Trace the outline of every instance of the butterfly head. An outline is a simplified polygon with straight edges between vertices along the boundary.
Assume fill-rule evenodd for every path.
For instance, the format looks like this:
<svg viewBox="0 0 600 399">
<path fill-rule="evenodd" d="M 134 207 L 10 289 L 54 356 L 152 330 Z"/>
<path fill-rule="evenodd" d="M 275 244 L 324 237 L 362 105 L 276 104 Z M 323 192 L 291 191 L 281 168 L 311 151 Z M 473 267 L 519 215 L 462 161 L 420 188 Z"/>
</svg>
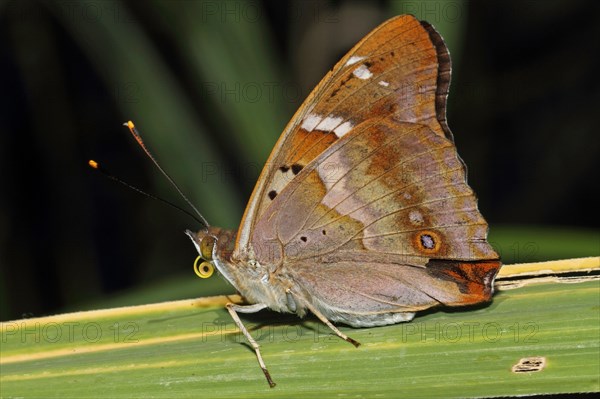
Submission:
<svg viewBox="0 0 600 399">
<path fill-rule="evenodd" d="M 212 275 L 215 267 L 228 280 L 232 283 L 232 279 L 226 267 L 235 242 L 235 232 L 210 226 L 197 232 L 186 230 L 186 234 L 190 237 L 199 254 L 194 266 L 194 269 L 197 275 L 202 278 L 207 278 Z"/>
<path fill-rule="evenodd" d="M 194 235 L 191 231 L 185 231 L 190 237 L 196 247 L 199 254 L 194 264 L 194 270 L 197 275 L 202 278 L 207 278 L 211 277 L 214 271 L 213 256 L 213 252 L 216 247 L 216 237 L 210 234 L 206 231 L 201 231 L 202 235 L 198 234 Z"/>
</svg>

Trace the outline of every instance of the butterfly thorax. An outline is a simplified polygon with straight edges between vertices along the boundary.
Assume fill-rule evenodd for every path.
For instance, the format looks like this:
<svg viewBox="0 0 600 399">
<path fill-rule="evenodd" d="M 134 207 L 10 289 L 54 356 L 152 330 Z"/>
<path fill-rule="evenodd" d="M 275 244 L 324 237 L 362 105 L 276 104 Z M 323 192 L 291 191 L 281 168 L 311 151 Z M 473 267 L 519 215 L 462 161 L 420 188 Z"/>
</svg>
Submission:
<svg viewBox="0 0 600 399">
<path fill-rule="evenodd" d="M 210 227 L 206 230 L 202 230 L 196 233 L 187 232 L 203 260 L 212 263 L 223 277 L 250 303 L 263 303 L 273 310 L 283 312 L 296 312 L 303 315 L 305 310 L 298 308 L 286 291 L 291 285 L 285 275 L 281 273 L 277 264 L 262 264 L 253 257 L 250 253 L 242 259 L 236 259 L 232 258 L 236 237 L 236 231 L 214 227 Z"/>
</svg>

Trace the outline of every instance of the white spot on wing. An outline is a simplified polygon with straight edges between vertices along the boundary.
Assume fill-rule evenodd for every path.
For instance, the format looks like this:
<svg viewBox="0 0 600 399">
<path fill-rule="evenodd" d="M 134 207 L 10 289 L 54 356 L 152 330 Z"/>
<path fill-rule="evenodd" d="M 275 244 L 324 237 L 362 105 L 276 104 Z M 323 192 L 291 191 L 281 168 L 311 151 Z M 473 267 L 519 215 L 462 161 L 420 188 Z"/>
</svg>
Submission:
<svg viewBox="0 0 600 399">
<path fill-rule="evenodd" d="M 379 81 L 378 83 L 380 86 L 387 87 L 389 86 L 389 82 L 385 81 L 381 80 L 383 81 Z"/>
<path fill-rule="evenodd" d="M 349 66 L 354 64 L 360 61 L 362 61 L 365 57 L 353 55 L 346 63 L 345 66 Z"/>
<path fill-rule="evenodd" d="M 334 129 L 334 133 L 336 134 L 338 138 L 340 138 L 350 131 L 353 127 L 353 124 L 349 121 L 347 121 L 342 124 L 338 126 Z"/>
<path fill-rule="evenodd" d="M 355 126 L 351 121 L 344 122 L 344 118 L 340 116 L 330 115 L 323 117 L 317 114 L 311 113 L 304 118 L 301 128 L 309 132 L 316 130 L 324 132 L 334 132 L 339 139 Z"/>
<path fill-rule="evenodd" d="M 435 242 L 433 238 L 429 235 L 425 234 L 421 236 L 421 243 L 424 248 L 430 249 L 434 249 L 435 247 Z"/>
<path fill-rule="evenodd" d="M 369 70 L 367 66 L 363 64 L 362 64 L 356 68 L 353 72 L 354 76 L 360 79 L 368 79 L 372 77 L 373 73 Z"/>
<path fill-rule="evenodd" d="M 414 225 L 418 226 L 423 224 L 424 223 L 424 219 L 422 213 L 416 210 L 412 210 L 409 214 L 409 219 L 413 225 Z"/>
<path fill-rule="evenodd" d="M 343 118 L 342 117 L 338 117 L 332 116 L 331 115 L 322 119 L 322 121 L 313 129 L 328 132 L 332 130 L 338 126 L 343 120 Z"/>
<path fill-rule="evenodd" d="M 322 118 L 322 117 L 316 114 L 311 113 L 304 118 L 302 123 L 301 128 L 309 132 L 315 129 L 316 126 L 321 122 Z"/>
</svg>

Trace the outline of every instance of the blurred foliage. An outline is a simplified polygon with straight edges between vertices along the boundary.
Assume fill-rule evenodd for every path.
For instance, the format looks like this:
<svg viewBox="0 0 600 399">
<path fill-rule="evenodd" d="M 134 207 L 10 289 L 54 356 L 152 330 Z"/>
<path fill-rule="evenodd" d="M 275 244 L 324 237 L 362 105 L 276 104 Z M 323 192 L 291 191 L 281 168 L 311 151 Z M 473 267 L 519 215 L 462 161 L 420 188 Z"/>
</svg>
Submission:
<svg viewBox="0 0 600 399">
<path fill-rule="evenodd" d="M 469 168 L 469 181 L 480 197 L 480 208 L 492 227 L 492 242 L 497 225 L 507 226 L 500 238 L 504 254 L 532 242 L 539 243 L 535 257 L 597 255 L 600 251 L 594 188 L 598 169 L 599 141 L 594 131 L 599 92 L 596 80 L 599 24 L 582 22 L 598 12 L 598 2 L 581 0 L 546 2 L 387 1 L 373 2 L 335 1 L 125 1 L 0 0 L 0 320 L 83 306 L 146 284 L 144 300 L 169 299 L 223 290 L 223 286 L 196 288 L 197 280 L 185 280 L 196 254 L 182 230 L 198 226 L 185 216 L 126 191 L 93 174 L 86 166 L 88 158 L 97 159 L 115 174 L 140 187 L 180 203 L 172 189 L 143 156 L 120 123 L 134 119 L 151 150 L 212 224 L 235 229 L 263 164 L 288 119 L 323 75 L 351 46 L 382 21 L 396 14 L 411 13 L 432 23 L 447 40 L 455 67 L 449 102 L 449 121 L 460 153 Z M 510 230 L 512 225 L 541 227 Z M 163 291 L 163 281 L 173 282 Z"/>
</svg>

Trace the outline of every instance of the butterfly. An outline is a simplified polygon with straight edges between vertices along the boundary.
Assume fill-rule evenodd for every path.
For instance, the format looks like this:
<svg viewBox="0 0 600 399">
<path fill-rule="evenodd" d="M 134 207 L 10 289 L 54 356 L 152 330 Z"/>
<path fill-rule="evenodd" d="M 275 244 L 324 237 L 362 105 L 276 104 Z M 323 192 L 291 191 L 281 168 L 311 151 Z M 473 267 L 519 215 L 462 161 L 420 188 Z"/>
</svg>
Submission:
<svg viewBox="0 0 600 399">
<path fill-rule="evenodd" d="M 226 309 L 254 349 L 260 366 L 270 386 L 275 385 L 262 358 L 259 347 L 242 323 L 238 313 L 253 313 L 268 308 L 275 311 L 294 313 L 301 317 L 311 312 L 341 338 L 357 346 L 357 342 L 339 330 L 334 323 L 358 327 L 382 326 L 411 320 L 417 311 L 440 305 L 463 306 L 489 301 L 493 293 L 493 281 L 501 265 L 498 255 L 487 241 L 488 225 L 478 210 L 476 197 L 467 183 L 465 166 L 457 153 L 446 119 L 446 102 L 451 76 L 450 56 L 442 38 L 430 24 L 409 15 L 401 15 L 384 22 L 353 47 L 322 80 L 294 115 L 276 144 L 257 182 L 237 232 L 207 225 L 198 232 L 186 231 L 198 250 L 204 271 L 213 267 L 244 296 L 248 305 L 228 304 Z"/>
</svg>

